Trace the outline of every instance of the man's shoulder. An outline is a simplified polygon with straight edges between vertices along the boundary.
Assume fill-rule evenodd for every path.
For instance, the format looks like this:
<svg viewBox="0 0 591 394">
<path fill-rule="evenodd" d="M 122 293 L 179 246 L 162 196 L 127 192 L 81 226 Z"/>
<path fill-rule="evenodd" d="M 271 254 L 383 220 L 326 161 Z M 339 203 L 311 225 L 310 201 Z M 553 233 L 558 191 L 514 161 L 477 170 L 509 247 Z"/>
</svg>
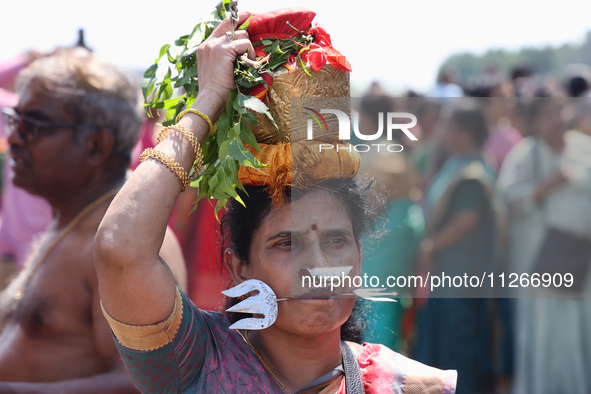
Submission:
<svg viewBox="0 0 591 394">
<path fill-rule="evenodd" d="M 395 352 L 387 347 L 379 344 L 364 343 L 358 356 L 364 382 L 378 382 L 379 387 L 398 387 L 406 392 L 421 392 L 425 391 L 435 393 L 450 394 L 455 392 L 457 372 L 453 370 L 444 371 L 426 365 Z"/>
<path fill-rule="evenodd" d="M 92 266 L 94 270 L 94 248 L 93 248 L 95 233 L 86 227 L 78 230 L 74 229 L 60 241 L 61 244 L 59 248 L 56 247 L 56 255 L 58 255 L 60 260 L 67 262 L 72 262 L 81 268 L 85 268 L 87 266 Z"/>
<path fill-rule="evenodd" d="M 94 289 L 98 289 L 98 281 L 94 263 L 94 241 L 96 230 L 86 226 L 76 226 L 54 245 L 47 245 L 53 250 L 45 251 L 48 254 L 43 258 L 44 250 L 39 253 L 38 258 L 44 259 L 38 265 L 48 267 L 43 271 L 48 271 L 53 278 L 52 281 L 59 283 L 66 280 L 73 285 L 73 282 L 77 282 L 90 289 L 94 294 Z M 61 279 L 54 278 L 57 274 Z M 57 237 L 61 237 L 58 233 Z"/>
</svg>

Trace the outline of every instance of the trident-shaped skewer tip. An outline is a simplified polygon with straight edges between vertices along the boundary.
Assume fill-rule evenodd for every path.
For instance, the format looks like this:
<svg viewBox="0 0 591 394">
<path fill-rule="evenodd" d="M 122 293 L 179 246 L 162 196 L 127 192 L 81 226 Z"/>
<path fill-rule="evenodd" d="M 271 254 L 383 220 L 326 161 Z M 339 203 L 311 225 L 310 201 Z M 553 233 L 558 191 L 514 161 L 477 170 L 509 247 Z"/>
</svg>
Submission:
<svg viewBox="0 0 591 394">
<path fill-rule="evenodd" d="M 277 317 L 277 299 L 275 294 L 271 288 L 263 282 L 255 279 L 250 279 L 228 290 L 222 291 L 225 296 L 236 298 L 242 296 L 254 291 L 258 291 L 258 293 L 249 297 L 228 309 L 227 312 L 249 313 L 263 315 L 263 317 L 255 317 L 242 319 L 231 325 L 230 329 L 238 329 L 259 330 L 267 328 L 273 324 Z"/>
</svg>

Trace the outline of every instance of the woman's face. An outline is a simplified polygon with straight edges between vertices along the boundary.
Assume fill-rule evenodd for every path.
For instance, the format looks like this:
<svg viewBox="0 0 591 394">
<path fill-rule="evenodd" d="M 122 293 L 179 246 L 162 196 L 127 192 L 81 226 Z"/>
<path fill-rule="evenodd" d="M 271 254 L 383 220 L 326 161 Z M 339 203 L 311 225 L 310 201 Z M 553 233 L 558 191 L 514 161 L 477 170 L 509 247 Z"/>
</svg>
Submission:
<svg viewBox="0 0 591 394">
<path fill-rule="evenodd" d="M 444 146 L 448 151 L 452 153 L 457 153 L 458 149 L 463 143 L 462 139 L 470 137 L 460 129 L 455 121 L 451 117 L 447 123 L 444 129 L 442 141 Z"/>
<path fill-rule="evenodd" d="M 542 139 L 549 141 L 562 137 L 566 129 L 566 123 L 564 119 L 563 112 L 564 106 L 562 100 L 559 100 L 548 98 L 544 102 L 539 109 L 534 124 L 534 129 Z"/>
<path fill-rule="evenodd" d="M 325 191 L 313 191 L 303 197 L 270 212 L 264 219 L 259 229 L 255 232 L 251 246 L 250 263 L 242 268 L 244 276 L 237 280 L 256 279 L 261 280 L 270 286 L 278 298 L 303 297 L 279 302 L 278 318 L 273 327 L 301 335 L 317 335 L 327 333 L 339 328 L 347 319 L 351 313 L 355 301 L 355 297 L 339 297 L 340 294 L 352 292 L 350 288 L 323 289 L 325 293 L 313 295 L 308 288 L 302 289 L 301 275 L 309 275 L 305 269 L 353 266 L 349 276 L 360 275 L 361 259 L 360 247 L 354 238 L 352 221 L 343 203 L 332 194 Z"/>
<path fill-rule="evenodd" d="M 439 119 L 440 112 L 440 108 L 439 104 L 433 103 L 428 103 L 423 111 L 422 115 L 419 122 L 423 133 L 422 136 L 425 138 L 429 138 L 433 135 L 440 118 Z"/>
</svg>

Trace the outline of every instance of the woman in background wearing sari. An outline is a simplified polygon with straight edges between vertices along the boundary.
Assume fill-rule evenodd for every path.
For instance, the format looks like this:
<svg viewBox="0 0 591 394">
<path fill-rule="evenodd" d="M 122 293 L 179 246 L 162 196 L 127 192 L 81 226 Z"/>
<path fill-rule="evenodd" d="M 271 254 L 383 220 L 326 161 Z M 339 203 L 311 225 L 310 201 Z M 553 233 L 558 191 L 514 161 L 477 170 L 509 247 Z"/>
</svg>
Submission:
<svg viewBox="0 0 591 394">
<path fill-rule="evenodd" d="M 419 263 L 421 269 L 433 275 L 462 276 L 480 275 L 491 268 L 495 242 L 495 224 L 490 196 L 494 183 L 494 174 L 481 157 L 481 149 L 488 135 L 487 123 L 480 109 L 469 102 L 460 102 L 458 107 L 453 110 L 443 137 L 443 143 L 451 155 L 433 179 L 427 195 L 427 238 L 422 242 Z M 459 371 L 458 392 L 474 394 L 485 392 L 490 386 L 491 367 L 488 334 L 487 301 L 472 289 L 451 287 L 449 283 L 444 283 L 437 292 L 430 293 L 430 298 L 420 317 L 417 345 L 414 356 L 423 362 L 428 362 L 439 367 L 453 367 Z"/>
<path fill-rule="evenodd" d="M 510 216 L 508 237 L 509 243 L 508 251 L 510 271 L 519 275 L 536 273 L 537 257 L 545 241 L 546 232 L 551 228 L 589 240 L 591 233 L 591 137 L 577 131 L 568 131 L 564 117 L 565 101 L 557 97 L 536 98 L 529 108 L 528 121 L 531 129 L 530 136 L 525 138 L 510 151 L 502 166 L 497 187 L 500 196 L 506 203 Z M 588 273 L 586 284 L 579 295 L 561 293 L 555 289 L 531 286 L 520 288 L 516 301 L 515 328 L 516 334 L 514 392 L 528 394 L 549 394 L 560 393 L 581 394 L 591 392 L 591 342 L 588 337 L 591 330 L 591 288 Z M 558 263 L 567 263 L 564 250 L 564 260 Z M 586 280 L 575 276 L 574 280 Z"/>
</svg>

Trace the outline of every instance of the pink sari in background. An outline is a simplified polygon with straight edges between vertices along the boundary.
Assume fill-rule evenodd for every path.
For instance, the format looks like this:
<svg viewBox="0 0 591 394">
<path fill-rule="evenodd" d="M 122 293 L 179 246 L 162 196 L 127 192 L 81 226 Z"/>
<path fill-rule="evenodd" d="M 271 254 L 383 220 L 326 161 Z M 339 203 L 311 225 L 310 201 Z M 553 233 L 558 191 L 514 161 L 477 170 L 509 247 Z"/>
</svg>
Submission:
<svg viewBox="0 0 591 394">
<path fill-rule="evenodd" d="M 488 138 L 483 148 L 483 153 L 489 165 L 497 172 L 499 171 L 505 157 L 508 153 L 517 143 L 523 139 L 522 134 L 516 129 L 511 126 L 500 128 L 493 131 Z"/>
</svg>

